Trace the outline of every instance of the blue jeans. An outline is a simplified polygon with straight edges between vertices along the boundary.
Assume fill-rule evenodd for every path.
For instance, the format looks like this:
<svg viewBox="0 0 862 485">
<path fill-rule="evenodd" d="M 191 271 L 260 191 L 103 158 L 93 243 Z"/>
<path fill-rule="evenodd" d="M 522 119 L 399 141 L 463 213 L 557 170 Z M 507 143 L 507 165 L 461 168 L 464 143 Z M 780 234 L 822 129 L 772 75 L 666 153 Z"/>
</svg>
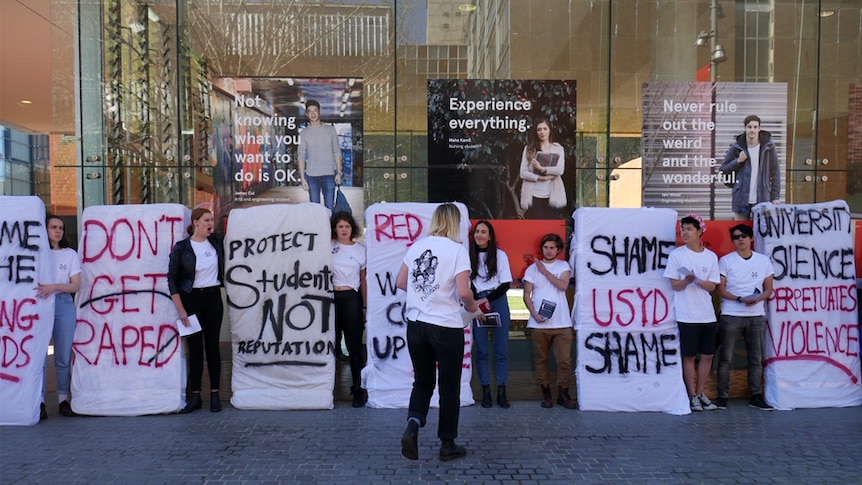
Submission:
<svg viewBox="0 0 862 485">
<path fill-rule="evenodd" d="M 313 203 L 320 203 L 321 190 L 323 194 L 323 202 L 325 207 L 332 210 L 334 205 L 335 187 L 335 179 L 334 175 L 322 176 L 310 176 L 306 175 L 306 179 L 309 189 L 309 200 Z"/>
<path fill-rule="evenodd" d="M 505 295 L 491 302 L 492 311 L 500 314 L 501 327 L 491 328 L 478 326 L 474 320 L 473 327 L 473 337 L 475 357 L 475 363 L 481 385 L 485 386 L 490 384 L 489 364 L 488 360 L 490 343 L 489 342 L 490 334 L 493 333 L 497 385 L 507 385 L 508 361 L 507 353 L 510 323 L 510 312 L 507 299 Z M 480 298 L 485 297 L 479 293 Z"/>
<path fill-rule="evenodd" d="M 460 385 L 464 352 L 464 328 L 449 328 L 418 321 L 408 321 L 407 342 L 411 360 L 414 368 L 414 381 L 409 403 L 408 418 L 417 418 L 421 427 L 425 425 L 436 380 L 435 373 L 439 371 L 439 409 L 438 438 L 443 439 L 455 439 L 457 435 L 460 409 Z"/>
<path fill-rule="evenodd" d="M 743 316 L 721 315 L 720 344 L 718 351 L 717 382 L 717 393 L 719 398 L 727 398 L 729 393 L 730 373 L 730 366 L 736 343 L 740 335 L 744 335 L 748 362 L 747 367 L 748 384 L 751 395 L 764 393 L 761 386 L 763 371 L 762 366 L 765 331 L 765 316 Z"/>
<path fill-rule="evenodd" d="M 74 303 L 70 294 L 66 293 L 55 293 L 55 312 L 53 330 L 54 359 L 56 371 L 56 393 L 65 395 L 67 400 L 70 392 L 72 343 L 73 344 L 76 322 L 76 315 Z M 43 400 L 47 390 L 46 373 L 43 370 L 42 389 Z M 44 367 L 47 368 L 47 359 Z"/>
</svg>

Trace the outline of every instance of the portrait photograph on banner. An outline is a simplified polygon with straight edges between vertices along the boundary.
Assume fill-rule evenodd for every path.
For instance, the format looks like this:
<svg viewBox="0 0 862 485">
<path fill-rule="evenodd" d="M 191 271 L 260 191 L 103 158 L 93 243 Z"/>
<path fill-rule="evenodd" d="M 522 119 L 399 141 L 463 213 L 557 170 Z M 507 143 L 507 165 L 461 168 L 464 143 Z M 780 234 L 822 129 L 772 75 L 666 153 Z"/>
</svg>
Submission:
<svg viewBox="0 0 862 485">
<path fill-rule="evenodd" d="M 862 382 L 860 378 L 860 349 L 855 254 L 859 247 L 854 245 L 851 214 L 845 200 L 810 204 L 760 204 L 755 207 L 753 224 L 756 248 L 771 258 L 774 269 L 773 295 L 767 302 L 768 320 L 764 353 L 765 399 L 779 409 L 858 406 L 862 403 Z"/>
<path fill-rule="evenodd" d="M 677 326 L 673 306 L 674 295 L 668 279 L 663 276 L 669 254 L 676 246 L 677 213 L 673 210 L 649 208 L 637 209 L 579 208 L 573 215 L 575 227 L 572 251 L 577 282 L 573 315 L 577 339 L 577 356 L 576 375 L 579 409 L 596 411 L 658 411 L 679 415 L 690 413 L 689 401 L 682 377 L 682 362 Z"/>
<path fill-rule="evenodd" d="M 182 341 L 177 328 L 177 311 L 169 293 L 167 276 L 171 251 L 175 243 L 186 237 L 191 210 L 180 204 L 149 204 L 144 205 L 96 206 L 85 208 L 81 222 L 82 230 L 78 247 L 81 264 L 81 285 L 76 297 L 77 323 L 73 340 L 72 393 L 72 409 L 79 414 L 107 416 L 132 416 L 175 412 L 185 404 L 186 367 Z"/>
<path fill-rule="evenodd" d="M 566 219 L 575 207 L 576 87 L 576 81 L 535 80 L 430 79 L 427 84 L 428 94 L 428 200 L 433 202 L 460 201 L 466 205 L 471 219 Z"/>
<path fill-rule="evenodd" d="M 647 207 L 662 207 L 674 209 L 681 213 L 698 213 L 711 220 L 733 219 L 744 191 L 749 189 L 751 179 L 762 186 L 758 202 L 785 201 L 785 170 L 787 166 L 788 139 L 787 118 L 787 83 L 695 82 L 654 81 L 642 84 L 643 131 L 642 138 L 642 206 Z M 756 177 L 748 168 L 742 169 L 746 163 L 753 168 L 754 158 L 747 158 L 756 145 L 759 164 Z M 750 115 L 760 120 L 750 126 L 758 131 L 750 143 L 745 139 Z M 741 151 L 747 154 L 737 163 Z"/>
<path fill-rule="evenodd" d="M 406 340 L 407 322 L 405 318 L 405 292 L 395 290 L 396 279 L 408 249 L 415 242 L 426 237 L 433 213 L 439 204 L 431 203 L 380 203 L 370 206 L 365 212 L 367 260 L 367 298 L 368 306 L 366 330 L 367 363 L 362 372 L 363 387 L 368 391 L 368 406 L 375 408 L 407 408 L 413 384 L 413 368 Z M 471 327 L 466 327 L 464 355 L 460 393 L 462 406 L 474 404 L 470 383 L 472 372 L 471 350 L 472 346 Z M 470 224 L 464 204 L 456 203 L 461 213 L 460 230 L 462 244 L 467 248 Z M 431 406 L 436 406 L 438 402 L 436 389 Z"/>
<path fill-rule="evenodd" d="M 309 189 L 302 187 L 302 171 L 311 176 L 332 175 L 336 168 L 333 158 L 340 157 L 341 175 L 337 182 L 354 207 L 362 206 L 363 168 L 363 79 L 357 78 L 218 77 L 213 79 L 212 95 L 213 129 L 209 139 L 209 162 L 213 168 L 213 184 L 215 191 L 215 211 L 218 219 L 226 216 L 230 208 L 272 203 L 300 203 L 309 201 Z M 310 145 L 301 142 L 303 132 L 311 123 L 310 114 L 332 137 Z M 331 160 L 324 160 L 321 150 L 329 150 Z M 298 158 L 302 154 L 306 165 L 301 167 Z M 321 137 L 316 134 L 312 138 L 316 140 Z"/>
<path fill-rule="evenodd" d="M 333 304 L 331 234 L 328 211 L 319 203 L 261 205 L 231 210 L 225 241 L 225 286 L 231 333 L 232 359 L 232 406 L 241 409 L 332 409 L 335 379 L 334 310 Z"/>
<path fill-rule="evenodd" d="M 45 206 L 40 198 L 33 196 L 0 196 L 0 204 L 3 208 L 0 214 L 0 404 L 0 425 L 33 425 L 40 421 L 40 405 L 43 401 L 42 388 L 43 370 L 52 333 L 55 309 L 55 294 L 40 299 L 36 285 L 50 282 L 53 276 L 53 259 L 45 225 Z"/>
</svg>

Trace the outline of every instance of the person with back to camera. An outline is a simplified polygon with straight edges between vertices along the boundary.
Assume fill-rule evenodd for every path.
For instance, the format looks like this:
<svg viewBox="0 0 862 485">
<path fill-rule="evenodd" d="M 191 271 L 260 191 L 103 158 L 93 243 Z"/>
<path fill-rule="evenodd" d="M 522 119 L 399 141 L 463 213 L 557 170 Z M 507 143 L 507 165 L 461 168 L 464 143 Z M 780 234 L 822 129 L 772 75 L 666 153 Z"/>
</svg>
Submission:
<svg viewBox="0 0 862 485">
<path fill-rule="evenodd" d="M 716 254 L 702 245 L 701 238 L 707 227 L 699 215 L 689 214 L 681 219 L 680 232 L 683 244 L 670 252 L 663 276 L 669 279 L 674 293 L 674 309 L 679 329 L 681 351 L 683 363 L 683 377 L 692 411 L 716 410 L 717 406 L 703 394 L 704 388 L 711 369 L 712 362 L 716 347 L 716 334 L 717 326 L 711 293 L 720 281 Z M 700 360 L 696 367 L 695 361 L 700 352 Z"/>
<path fill-rule="evenodd" d="M 407 323 L 407 344 L 414 370 L 414 381 L 409 403 L 407 426 L 401 438 L 402 456 L 412 460 L 418 460 L 418 430 L 425 425 L 435 384 L 435 370 L 439 375 L 439 411 L 438 436 L 442 442 L 439 454 L 440 460 L 447 461 L 467 455 L 466 447 L 456 444 L 460 409 L 460 385 L 464 352 L 464 327 L 460 304 L 469 312 L 476 312 L 480 303 L 474 300 L 469 281 L 471 268 L 468 251 L 460 242 L 460 211 L 455 204 L 447 203 L 439 205 L 434 211 L 427 236 L 413 244 L 405 255 L 396 280 L 396 288 L 406 291 L 405 316 Z"/>
<path fill-rule="evenodd" d="M 81 268 L 78 256 L 67 239 L 63 220 L 59 216 L 49 215 L 46 219 L 46 229 L 53 259 L 53 270 L 52 283 L 39 283 L 36 288 L 38 298 L 46 298 L 55 293 L 55 310 L 53 326 L 53 339 L 57 394 L 59 405 L 58 409 L 60 414 L 67 417 L 75 415 L 70 403 L 70 396 L 72 349 L 76 324 L 76 312 L 72 295 L 80 289 L 80 278 Z M 42 402 L 40 406 L 40 420 L 48 417 L 47 410 L 44 400 L 46 392 L 46 371 L 43 371 Z"/>
<path fill-rule="evenodd" d="M 527 325 L 531 330 L 535 359 L 536 377 L 543 394 L 542 408 L 553 408 L 553 402 L 550 386 L 550 374 L 548 368 L 548 354 L 552 347 L 557 365 L 558 403 L 568 409 L 576 409 L 576 404 L 571 398 L 568 391 L 572 370 L 571 358 L 572 334 L 573 323 L 565 291 L 568 287 L 571 271 L 568 263 L 557 258 L 564 249 L 564 242 L 559 235 L 551 233 L 544 236 L 539 245 L 542 258 L 527 269 L 523 278 L 523 298 L 530 315 Z"/>
<path fill-rule="evenodd" d="M 489 337 L 493 334 L 497 388 L 497 404 L 504 409 L 510 407 L 506 394 L 506 386 L 508 370 L 508 342 L 510 323 L 510 312 L 506 295 L 512 280 L 507 254 L 498 248 L 493 226 L 488 221 L 482 220 L 475 224 L 470 245 L 471 279 L 475 299 L 487 299 L 492 311 L 499 314 L 500 326 L 491 328 L 480 325 L 480 321 L 474 320 L 473 327 L 473 338 L 477 370 L 483 392 L 481 404 L 484 409 L 492 407 L 489 366 Z"/>
<path fill-rule="evenodd" d="M 717 396 L 716 404 L 719 409 L 726 409 L 728 400 L 730 379 L 730 366 L 737 339 L 743 334 L 748 361 L 747 372 L 750 395 L 749 406 L 766 411 L 775 409 L 764 400 L 762 386 L 763 367 L 762 362 L 766 326 L 765 313 L 765 303 L 772 294 L 774 269 L 768 256 L 752 251 L 753 229 L 744 223 L 731 227 L 729 232 L 736 250 L 722 257 L 719 261 L 720 282 L 718 286 L 718 294 L 722 298 L 721 302 L 719 359 L 717 369 Z"/>
<path fill-rule="evenodd" d="M 367 395 L 361 385 L 361 372 L 364 366 L 362 335 L 363 337 L 366 303 L 366 251 L 364 246 L 354 240 L 360 235 L 355 221 L 349 212 L 337 212 L 332 219 L 332 283 L 334 287 L 335 321 L 336 332 L 343 331 L 348 351 L 352 380 L 351 392 L 353 399 L 352 406 L 356 408 L 365 406 Z"/>
<path fill-rule="evenodd" d="M 779 203 L 781 184 L 781 176 L 776 147 L 772 140 L 770 132 L 761 129 L 761 119 L 755 115 L 749 115 L 744 120 L 745 132 L 737 137 L 736 141 L 729 149 L 719 169 L 721 173 L 728 177 L 735 175 L 735 182 L 732 188 L 732 208 L 735 220 L 746 220 L 751 218 L 751 208 L 757 203 L 771 201 L 774 205 Z"/>
<path fill-rule="evenodd" d="M 529 134 L 529 141 L 522 154 L 519 173 L 522 180 L 520 199 L 521 208 L 525 210 L 525 217 L 529 219 L 556 219 L 561 217 L 560 210 L 566 206 L 567 202 L 564 184 L 561 177 L 565 168 L 565 151 L 562 145 L 553 141 L 553 132 L 550 121 L 546 118 L 536 118 L 534 122 L 533 129 Z"/>
<path fill-rule="evenodd" d="M 341 184 L 342 172 L 342 160 L 341 149 L 336 129 L 333 125 L 323 123 L 320 118 L 321 110 L 319 102 L 315 100 L 307 100 L 306 105 L 306 114 L 310 123 L 300 133 L 300 141 L 297 154 L 297 166 L 302 188 L 309 192 L 309 200 L 313 203 L 320 203 L 322 191 L 324 206 L 332 211 L 334 204 L 335 186 Z"/>
<path fill-rule="evenodd" d="M 222 410 L 219 393 L 221 364 L 219 345 L 220 331 L 223 315 L 221 288 L 223 284 L 224 260 L 223 238 L 213 233 L 214 227 L 213 213 L 207 208 L 198 208 L 192 210 L 191 223 L 187 228 L 188 237 L 177 242 L 171 251 L 168 270 L 168 287 L 182 325 L 189 326 L 188 316 L 196 315 L 203 331 L 186 336 L 189 356 L 191 394 L 180 414 L 190 413 L 202 407 L 201 388 L 204 354 L 205 350 L 211 390 L 210 397 L 210 412 L 218 412 Z"/>
</svg>

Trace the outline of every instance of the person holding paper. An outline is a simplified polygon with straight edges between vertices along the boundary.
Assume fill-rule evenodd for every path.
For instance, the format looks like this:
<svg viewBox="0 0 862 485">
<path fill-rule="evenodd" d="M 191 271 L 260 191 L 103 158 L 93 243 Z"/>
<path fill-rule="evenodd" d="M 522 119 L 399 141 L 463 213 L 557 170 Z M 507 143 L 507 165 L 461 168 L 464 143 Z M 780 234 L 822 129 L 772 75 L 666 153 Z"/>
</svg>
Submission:
<svg viewBox="0 0 862 485">
<path fill-rule="evenodd" d="M 473 338 L 477 371 L 483 391 L 481 404 L 484 409 L 492 407 L 489 366 L 488 360 L 491 334 L 493 334 L 497 388 L 497 404 L 504 409 L 510 407 L 506 394 L 506 387 L 508 368 L 508 342 L 510 323 L 510 311 L 506 295 L 512 281 L 511 271 L 506 253 L 498 248 L 493 226 L 488 221 L 482 220 L 474 225 L 470 249 L 471 272 L 470 277 L 474 292 L 474 298 L 488 300 L 491 312 L 499 314 L 500 327 L 489 327 L 482 325 L 480 321 L 474 319 L 473 330 Z"/>
<path fill-rule="evenodd" d="M 364 328 L 366 301 L 366 247 L 354 240 L 360 235 L 355 220 L 349 212 L 338 212 L 333 217 L 331 222 L 333 239 L 332 243 L 332 283 L 334 287 L 335 319 L 335 333 L 343 332 L 347 347 L 352 379 L 351 393 L 353 398 L 352 406 L 356 408 L 363 407 L 367 401 L 367 394 L 361 386 L 361 372 L 365 364 L 362 339 Z"/>
<path fill-rule="evenodd" d="M 562 145 L 553 141 L 553 131 L 550 121 L 546 118 L 536 118 L 533 124 L 533 131 L 530 132 L 528 145 L 523 150 L 519 173 L 522 180 L 520 199 L 521 208 L 526 211 L 524 216 L 529 219 L 557 219 L 561 217 L 561 209 L 567 205 L 567 199 L 562 178 L 565 166 L 565 151 Z"/>
<path fill-rule="evenodd" d="M 781 176 L 776 147 L 772 140 L 770 132 L 761 129 L 761 119 L 755 115 L 750 115 L 744 118 L 745 133 L 740 134 L 728 150 L 719 171 L 727 177 L 733 177 L 734 183 L 732 189 L 732 208 L 735 220 L 747 220 L 751 218 L 751 208 L 757 203 L 770 201 L 774 204 L 780 203 Z"/>
<path fill-rule="evenodd" d="M 67 417 L 75 415 L 70 403 L 70 394 L 72 351 L 76 322 L 76 313 L 72 295 L 80 289 L 80 278 L 81 268 L 78 256 L 65 235 L 64 221 L 59 216 L 49 215 L 46 219 L 46 229 L 53 259 L 54 271 L 51 283 L 39 283 L 36 288 L 38 298 L 46 298 L 55 293 L 55 312 L 53 326 L 54 361 L 55 365 L 57 394 L 59 405 L 58 409 L 60 414 Z M 45 401 L 46 385 L 46 369 L 43 374 L 42 402 L 40 406 L 40 420 L 48 417 Z"/>
<path fill-rule="evenodd" d="M 425 425 L 435 384 L 435 372 L 439 374 L 439 412 L 438 435 L 442 442 L 439 454 L 440 460 L 447 461 L 467 455 L 466 448 L 456 444 L 460 407 L 460 384 L 464 351 L 464 327 L 460 305 L 468 312 L 476 312 L 479 304 L 474 300 L 469 281 L 471 268 L 468 251 L 460 242 L 460 211 L 456 205 L 449 203 L 438 206 L 433 213 L 427 237 L 414 243 L 407 251 L 396 280 L 396 288 L 406 291 L 405 316 L 407 323 L 407 344 L 414 370 L 414 381 L 409 403 L 407 426 L 401 438 L 402 456 L 412 460 L 418 460 L 418 430 Z"/>
<path fill-rule="evenodd" d="M 718 408 L 703 393 L 711 367 L 716 345 L 716 333 L 717 327 L 713 304 L 710 293 L 720 281 L 717 256 L 702 245 L 701 238 L 707 227 L 703 220 L 698 214 L 689 214 L 681 219 L 680 232 L 684 245 L 676 248 L 670 252 L 663 276 L 668 278 L 674 291 L 674 308 L 679 329 L 681 351 L 683 363 L 683 378 L 687 390 L 692 411 L 714 410 Z M 700 352 L 700 361 L 696 365 L 696 357 Z"/>
<path fill-rule="evenodd" d="M 721 298 L 720 337 L 717 377 L 717 396 L 716 404 L 719 409 L 726 409 L 728 401 L 730 376 L 730 365 L 736 342 L 740 335 L 744 336 L 748 361 L 747 371 L 750 394 L 749 406 L 763 410 L 774 410 L 763 398 L 762 381 L 763 370 L 762 365 L 766 326 L 765 317 L 765 303 L 772 294 L 774 269 L 768 256 L 752 251 L 753 229 L 744 223 L 732 227 L 729 231 L 736 251 L 723 256 L 719 261 L 720 282 L 718 286 L 718 293 Z"/>
<path fill-rule="evenodd" d="M 189 326 L 189 315 L 196 315 L 203 331 L 185 337 L 188 347 L 190 375 L 190 396 L 180 414 L 190 413 L 202 407 L 201 392 L 204 352 L 205 350 L 211 390 L 210 397 L 210 412 L 218 412 L 222 410 L 219 393 L 221 363 L 219 347 L 219 341 L 223 310 L 221 288 L 223 284 L 224 260 L 223 240 L 220 236 L 213 233 L 214 227 L 213 213 L 207 207 L 193 209 L 191 217 L 192 222 L 187 228 L 188 237 L 175 243 L 170 255 L 168 271 L 168 287 L 182 325 Z"/>
<path fill-rule="evenodd" d="M 557 258 L 564 248 L 564 242 L 559 235 L 551 233 L 544 236 L 540 243 L 541 260 L 536 262 L 527 269 L 523 278 L 523 298 L 530 315 L 527 326 L 531 331 L 534 352 L 537 381 L 541 388 L 543 396 L 542 408 L 553 408 L 553 402 L 550 386 L 550 374 L 548 368 L 548 352 L 553 348 L 557 366 L 558 403 L 568 409 L 576 409 L 576 404 L 571 398 L 568 391 L 569 383 L 572 372 L 571 357 L 571 348 L 573 339 L 571 314 L 565 292 L 568 287 L 571 272 L 568 263 Z"/>
</svg>

